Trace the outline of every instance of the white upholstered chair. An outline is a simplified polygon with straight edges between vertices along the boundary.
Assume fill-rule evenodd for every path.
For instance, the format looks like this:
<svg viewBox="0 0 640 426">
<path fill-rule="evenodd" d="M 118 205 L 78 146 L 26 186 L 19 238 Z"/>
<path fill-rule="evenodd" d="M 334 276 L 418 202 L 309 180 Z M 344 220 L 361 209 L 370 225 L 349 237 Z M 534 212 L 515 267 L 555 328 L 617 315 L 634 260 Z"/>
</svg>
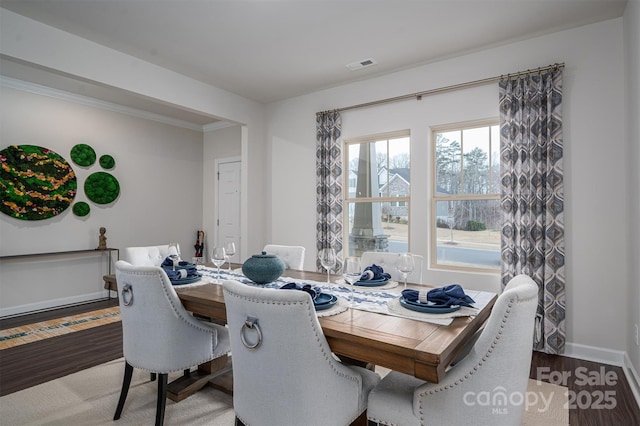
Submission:
<svg viewBox="0 0 640 426">
<path fill-rule="evenodd" d="M 224 281 L 224 294 L 233 358 L 233 402 L 237 424 L 271 426 L 299 425 L 312 426 L 332 426 L 347 425 L 357 420 L 362 424 L 366 424 L 365 412 L 368 394 L 381 379 L 378 374 L 365 368 L 345 365 L 334 357 L 321 328 L 310 296 L 307 292 L 254 287 L 234 281 Z"/>
<path fill-rule="evenodd" d="M 400 253 L 380 252 L 367 251 L 361 254 L 361 264 L 363 268 L 370 265 L 375 264 L 382 267 L 385 272 L 390 274 L 393 280 L 403 282 L 402 275 L 398 270 L 396 264 L 399 254 Z M 422 278 L 423 256 L 412 254 L 414 261 L 414 271 L 408 275 L 407 280 L 409 283 L 422 284 Z"/>
<path fill-rule="evenodd" d="M 170 245 L 157 245 L 155 246 L 127 247 L 123 251 L 123 259 L 129 263 L 136 266 L 160 266 L 169 254 L 178 254 L 173 249 Z"/>
<path fill-rule="evenodd" d="M 125 403 L 134 368 L 138 368 L 158 375 L 158 390 L 156 416 L 156 426 L 163 423 L 166 399 L 167 383 L 167 374 L 176 371 L 185 371 L 228 353 L 230 349 L 229 336 L 225 327 L 200 321 L 194 318 L 182 305 L 165 272 L 158 266 L 134 266 L 122 260 L 116 263 L 116 275 L 123 330 L 123 352 L 125 360 L 124 378 L 120 397 L 114 419 L 119 419 Z"/>
<path fill-rule="evenodd" d="M 449 370 L 440 383 L 427 383 L 413 377 L 395 372 L 389 373 L 369 396 L 368 420 L 385 425 L 452 425 L 520 425 L 524 409 L 532 352 L 534 320 L 538 298 L 538 286 L 527 275 L 518 275 L 511 280 L 497 300 L 483 331 L 467 356 Z"/>
<path fill-rule="evenodd" d="M 281 245 L 267 244 L 263 250 L 268 254 L 275 255 L 282 259 L 288 269 L 303 270 L 304 266 L 305 251 L 305 247 L 301 246 L 293 246 Z"/>
</svg>

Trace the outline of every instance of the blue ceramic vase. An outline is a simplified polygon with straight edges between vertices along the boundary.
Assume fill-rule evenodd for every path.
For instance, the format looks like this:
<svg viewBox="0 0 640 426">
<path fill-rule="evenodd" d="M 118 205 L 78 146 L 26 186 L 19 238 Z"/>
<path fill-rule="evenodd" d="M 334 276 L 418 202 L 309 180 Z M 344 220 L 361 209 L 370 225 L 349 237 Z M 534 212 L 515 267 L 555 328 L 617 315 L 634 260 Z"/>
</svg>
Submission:
<svg viewBox="0 0 640 426">
<path fill-rule="evenodd" d="M 253 256 L 245 261 L 242 266 L 242 271 L 244 275 L 252 281 L 259 284 L 264 284 L 272 282 L 279 278 L 282 275 L 286 268 L 285 264 L 281 259 L 274 255 L 270 255 L 263 251 L 261 254 Z"/>
</svg>

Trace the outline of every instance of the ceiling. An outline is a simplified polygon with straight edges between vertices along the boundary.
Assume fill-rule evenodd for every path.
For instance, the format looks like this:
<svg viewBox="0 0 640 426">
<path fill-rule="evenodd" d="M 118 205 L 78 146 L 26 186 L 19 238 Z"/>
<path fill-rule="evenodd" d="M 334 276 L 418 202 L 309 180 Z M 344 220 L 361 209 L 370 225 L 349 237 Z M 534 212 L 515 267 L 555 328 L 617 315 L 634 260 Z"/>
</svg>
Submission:
<svg viewBox="0 0 640 426">
<path fill-rule="evenodd" d="M 1 0 L 1 6 L 16 13 L 261 103 L 273 102 L 522 39 L 622 16 L 627 0 L 278 0 Z M 210 123 L 214 119 L 167 105 L 159 105 L 126 92 L 38 69 L 3 58 L 0 67 L 1 74 L 65 90 L 163 114 L 199 124 Z M 378 63 L 352 72 L 345 65 L 372 58 Z"/>
</svg>

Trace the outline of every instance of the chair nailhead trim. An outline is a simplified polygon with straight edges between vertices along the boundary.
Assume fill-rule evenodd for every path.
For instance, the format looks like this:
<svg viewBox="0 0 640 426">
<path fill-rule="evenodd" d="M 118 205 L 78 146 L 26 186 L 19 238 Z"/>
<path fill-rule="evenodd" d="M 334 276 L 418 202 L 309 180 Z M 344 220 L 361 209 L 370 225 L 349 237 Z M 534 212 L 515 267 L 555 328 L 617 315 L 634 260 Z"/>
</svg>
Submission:
<svg viewBox="0 0 640 426">
<path fill-rule="evenodd" d="M 327 353 L 322 343 L 322 339 L 325 338 L 323 333 L 319 333 L 312 320 L 312 327 L 318 344 L 325 359 L 333 371 L 339 376 L 353 381 L 361 385 L 361 377 L 353 375 L 348 375 L 342 372 L 338 371 L 331 353 Z M 308 317 L 311 322 L 312 315 L 315 314 L 315 308 L 311 308 L 309 301 L 298 302 L 286 301 L 287 302 L 268 300 L 251 298 L 249 297 L 240 296 L 234 293 L 231 293 L 225 290 L 224 293 L 225 297 L 232 297 L 257 303 L 274 304 L 272 303 L 291 305 L 306 305 L 308 308 Z"/>
<path fill-rule="evenodd" d="M 214 336 L 210 329 L 204 327 L 187 320 L 182 314 L 182 311 L 185 310 L 181 303 L 179 309 L 173 299 L 169 294 L 166 286 L 162 284 L 162 288 L 165 295 L 174 312 L 178 318 L 189 326 L 197 330 L 210 333 Z M 125 272 L 126 275 L 147 276 L 157 276 L 164 283 L 162 274 L 158 272 Z M 217 343 L 216 346 L 212 347 L 212 358 L 207 358 L 203 359 L 194 365 L 198 365 L 210 361 L 226 354 L 227 353 L 220 353 L 216 355 L 216 351 Z M 193 365 L 183 367 L 174 371 L 182 370 L 193 367 Z M 151 371 L 143 368 L 135 367 L 145 371 Z M 217 341 L 217 331 L 214 335 Z M 155 372 L 158 373 L 165 374 L 160 372 Z"/>
<path fill-rule="evenodd" d="M 472 370 L 465 374 L 464 379 L 459 379 L 451 385 L 446 385 L 420 393 L 418 396 L 420 400 L 420 412 L 422 412 L 422 397 L 439 392 L 443 390 L 447 390 L 461 384 L 477 371 L 490 356 L 497 345 L 507 321 L 514 303 L 521 303 L 512 299 L 511 299 L 508 304 L 504 314 L 499 328 L 487 352 L 476 365 L 474 365 Z M 525 302 L 526 300 L 521 301 Z"/>
</svg>

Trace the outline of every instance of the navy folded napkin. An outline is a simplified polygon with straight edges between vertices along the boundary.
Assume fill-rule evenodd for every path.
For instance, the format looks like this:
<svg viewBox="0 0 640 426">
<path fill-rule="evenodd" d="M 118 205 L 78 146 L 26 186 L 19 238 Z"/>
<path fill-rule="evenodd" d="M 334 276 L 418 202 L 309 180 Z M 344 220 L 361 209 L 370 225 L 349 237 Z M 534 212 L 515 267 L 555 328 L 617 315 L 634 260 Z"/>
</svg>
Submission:
<svg viewBox="0 0 640 426">
<path fill-rule="evenodd" d="M 173 267 L 173 259 L 169 256 L 165 258 L 161 265 L 163 267 Z M 184 265 L 188 265 L 189 263 L 185 261 L 180 260 L 177 265 L 183 264 Z"/>
<path fill-rule="evenodd" d="M 288 289 L 299 290 L 304 291 L 310 294 L 314 302 L 321 293 L 321 289 L 318 287 L 313 287 L 309 284 L 307 284 L 300 286 L 293 282 L 284 285 L 279 289 Z"/>
<path fill-rule="evenodd" d="M 391 274 L 385 273 L 382 267 L 374 264 L 366 267 L 359 281 L 380 280 L 387 280 L 391 279 Z"/>
<path fill-rule="evenodd" d="M 459 284 L 452 284 L 447 286 L 431 289 L 428 292 L 408 289 L 401 292 L 406 301 L 418 301 L 424 303 L 428 301 L 440 305 L 450 306 L 457 305 L 471 307 L 475 302 L 471 297 L 467 295 Z"/>
<path fill-rule="evenodd" d="M 185 261 L 179 261 L 174 272 L 173 267 L 173 263 L 172 258 L 168 257 L 162 262 L 161 266 L 166 273 L 170 280 L 189 278 L 196 276 L 198 273 L 196 265 Z M 188 276 L 183 277 L 180 270 L 186 270 Z"/>
</svg>

